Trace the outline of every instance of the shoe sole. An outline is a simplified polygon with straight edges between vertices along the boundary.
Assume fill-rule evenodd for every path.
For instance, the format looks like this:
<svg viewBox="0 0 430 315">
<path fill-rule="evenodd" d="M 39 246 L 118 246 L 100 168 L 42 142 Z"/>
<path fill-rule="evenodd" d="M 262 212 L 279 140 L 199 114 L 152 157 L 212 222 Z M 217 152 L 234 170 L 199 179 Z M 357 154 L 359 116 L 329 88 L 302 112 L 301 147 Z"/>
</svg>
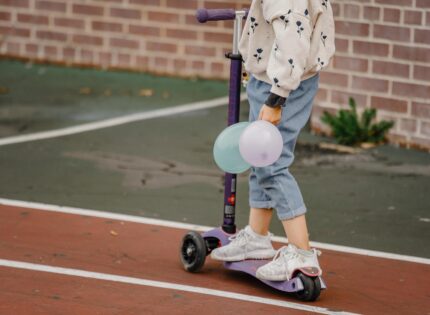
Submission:
<svg viewBox="0 0 430 315">
<path fill-rule="evenodd" d="M 214 252 L 211 253 L 211 258 L 216 260 L 228 262 L 242 261 L 248 259 L 252 259 L 261 260 L 270 259 L 274 257 L 276 253 L 276 251 L 255 251 L 255 252 L 239 255 L 231 257 L 222 257 L 214 255 Z"/>
<path fill-rule="evenodd" d="M 268 281 L 285 281 L 289 280 L 288 278 L 284 276 L 272 277 L 266 277 L 257 271 L 256 276 L 258 279 Z"/>
</svg>

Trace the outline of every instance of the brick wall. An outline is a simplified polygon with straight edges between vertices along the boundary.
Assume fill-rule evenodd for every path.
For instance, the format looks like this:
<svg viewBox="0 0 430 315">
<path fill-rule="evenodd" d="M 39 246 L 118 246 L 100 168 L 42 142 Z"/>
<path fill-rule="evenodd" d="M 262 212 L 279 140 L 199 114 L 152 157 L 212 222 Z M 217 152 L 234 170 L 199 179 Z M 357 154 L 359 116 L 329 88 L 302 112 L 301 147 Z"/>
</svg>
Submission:
<svg viewBox="0 0 430 315">
<path fill-rule="evenodd" d="M 231 48 L 232 23 L 223 21 L 200 25 L 195 21 L 194 12 L 197 7 L 217 8 L 232 7 L 238 9 L 249 6 L 250 0 L 223 1 L 185 0 L 0 0 L 0 55 L 37 61 L 74 65 L 92 66 L 110 69 L 127 69 L 165 74 L 214 78 L 226 78 L 228 74 L 228 64 L 222 56 Z M 396 120 L 396 126 L 390 134 L 390 141 L 408 146 L 430 147 L 430 0 L 333 0 L 337 37 L 337 53 L 328 71 L 322 73 L 321 89 L 318 95 L 311 122 L 314 131 L 326 131 L 318 119 L 323 110 L 333 111 L 346 106 L 349 95 L 355 97 L 360 107 L 376 107 L 379 111 L 379 118 Z"/>
<path fill-rule="evenodd" d="M 323 110 L 334 111 L 347 105 L 349 96 L 354 97 L 360 107 L 373 107 L 378 109 L 378 119 L 394 120 L 396 124 L 389 136 L 391 142 L 410 147 L 430 148 L 430 0 L 340 0 L 332 2 L 336 21 L 336 55 L 329 69 L 321 75 L 321 88 L 311 121 L 315 131 L 327 130 L 320 122 L 319 117 Z"/>
</svg>

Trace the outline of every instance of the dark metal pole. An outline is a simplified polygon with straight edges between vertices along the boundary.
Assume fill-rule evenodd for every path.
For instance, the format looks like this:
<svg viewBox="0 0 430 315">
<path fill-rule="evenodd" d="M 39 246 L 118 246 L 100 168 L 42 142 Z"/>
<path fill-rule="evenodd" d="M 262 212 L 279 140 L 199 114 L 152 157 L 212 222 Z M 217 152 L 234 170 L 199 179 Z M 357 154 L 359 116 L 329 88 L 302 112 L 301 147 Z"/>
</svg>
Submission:
<svg viewBox="0 0 430 315">
<path fill-rule="evenodd" d="M 242 76 L 242 58 L 238 50 L 238 44 L 240 39 L 242 27 L 242 21 L 247 12 L 245 11 L 236 11 L 236 15 L 234 23 L 233 52 L 226 54 L 226 57 L 230 59 L 230 71 L 229 94 L 228 117 L 228 126 L 237 123 L 239 120 L 240 106 L 240 96 Z M 235 216 L 236 194 L 236 183 L 237 175 L 235 174 L 225 173 L 224 212 L 222 229 L 228 233 L 236 233 Z"/>
</svg>

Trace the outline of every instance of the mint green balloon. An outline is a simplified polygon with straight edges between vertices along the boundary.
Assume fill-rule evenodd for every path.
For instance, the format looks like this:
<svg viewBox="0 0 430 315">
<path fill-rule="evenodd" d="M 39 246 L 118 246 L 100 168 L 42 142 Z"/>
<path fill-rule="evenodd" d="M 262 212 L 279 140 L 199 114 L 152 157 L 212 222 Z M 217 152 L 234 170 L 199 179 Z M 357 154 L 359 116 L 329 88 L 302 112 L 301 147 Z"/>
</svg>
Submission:
<svg viewBox="0 0 430 315">
<path fill-rule="evenodd" d="M 232 125 L 223 130 L 218 136 L 215 142 L 213 152 L 215 161 L 219 168 L 224 171 L 229 173 L 236 174 L 244 172 L 252 166 L 244 160 L 241 155 L 239 149 L 239 140 L 241 135 L 243 131 L 249 124 L 249 122 L 241 122 Z"/>
</svg>

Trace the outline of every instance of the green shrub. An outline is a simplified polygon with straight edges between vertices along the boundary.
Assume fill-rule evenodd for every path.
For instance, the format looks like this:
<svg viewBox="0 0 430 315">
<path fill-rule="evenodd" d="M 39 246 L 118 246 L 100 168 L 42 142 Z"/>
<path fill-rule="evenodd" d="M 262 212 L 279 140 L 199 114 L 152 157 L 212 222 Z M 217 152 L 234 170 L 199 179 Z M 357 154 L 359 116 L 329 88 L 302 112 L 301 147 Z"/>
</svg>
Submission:
<svg viewBox="0 0 430 315">
<path fill-rule="evenodd" d="M 364 142 L 378 143 L 384 141 L 386 133 L 393 127 L 394 123 L 393 121 L 386 121 L 384 120 L 377 123 L 372 123 L 372 122 L 376 116 L 377 111 L 373 108 L 366 108 L 359 119 L 356 108 L 356 103 L 353 98 L 349 98 L 349 102 L 350 110 L 339 110 L 336 116 L 325 111 L 320 119 L 331 127 L 333 135 L 339 144 L 350 145 L 358 145 Z"/>
</svg>

